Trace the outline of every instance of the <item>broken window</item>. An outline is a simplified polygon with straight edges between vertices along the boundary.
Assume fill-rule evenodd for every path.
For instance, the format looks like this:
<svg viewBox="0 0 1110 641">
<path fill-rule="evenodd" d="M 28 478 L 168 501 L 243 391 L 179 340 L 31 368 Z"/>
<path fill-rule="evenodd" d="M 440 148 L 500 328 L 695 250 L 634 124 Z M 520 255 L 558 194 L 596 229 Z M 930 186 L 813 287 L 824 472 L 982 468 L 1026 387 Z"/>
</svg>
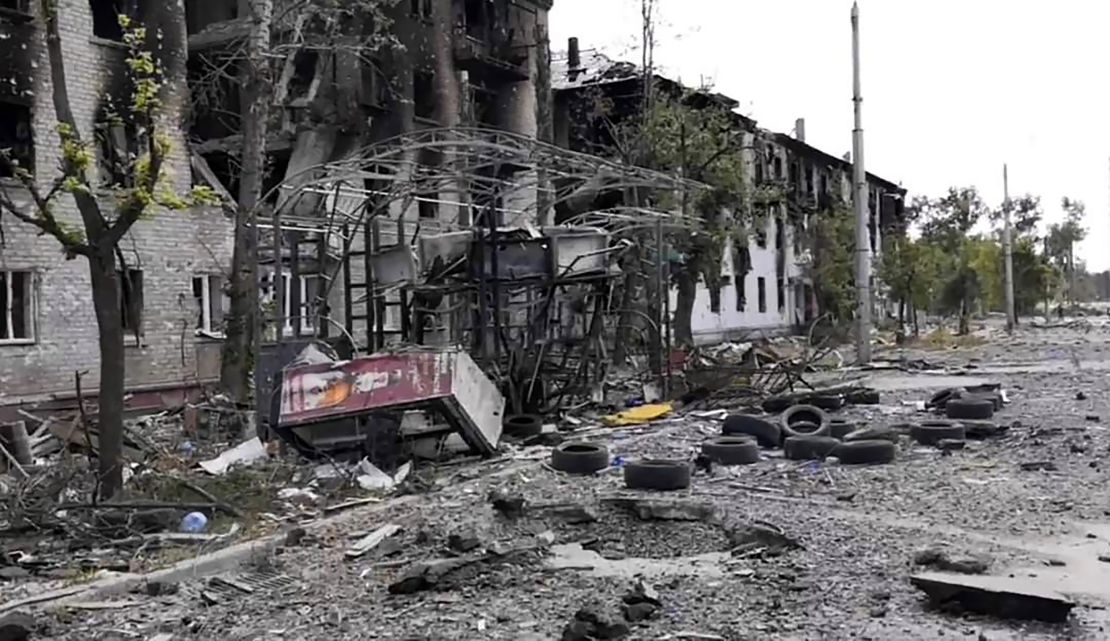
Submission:
<svg viewBox="0 0 1110 641">
<path fill-rule="evenodd" d="M 757 246 L 761 248 L 767 248 L 767 232 L 763 227 L 756 229 L 755 233 L 756 241 Z"/>
<path fill-rule="evenodd" d="M 465 22 L 467 35 L 473 38 L 484 40 L 489 19 L 488 12 L 491 3 L 487 0 L 465 0 Z"/>
<path fill-rule="evenodd" d="M 781 250 L 785 247 L 785 228 L 783 220 L 778 217 L 775 221 L 775 245 L 776 249 Z"/>
<path fill-rule="evenodd" d="M 142 271 L 134 268 L 119 272 L 121 296 L 120 295 L 122 326 L 125 331 L 140 335 L 142 330 L 143 292 L 143 284 Z"/>
<path fill-rule="evenodd" d="M 815 195 L 813 169 L 809 164 L 806 164 L 804 168 L 804 182 L 806 194 L 811 197 Z"/>
<path fill-rule="evenodd" d="M 94 134 L 97 144 L 97 155 L 102 183 L 109 186 L 128 187 L 132 186 L 131 159 L 137 155 L 136 133 L 133 126 L 118 117 L 107 115 L 94 126 Z M 111 114 L 110 110 L 105 114 Z"/>
<path fill-rule="evenodd" d="M 372 60 L 362 60 L 361 65 L 361 82 L 359 90 L 359 99 L 362 105 L 373 107 L 384 108 L 389 102 L 390 93 L 388 82 L 378 61 Z"/>
<path fill-rule="evenodd" d="M 766 283 L 764 277 L 757 277 L 758 312 L 763 313 L 767 312 L 766 295 Z"/>
<path fill-rule="evenodd" d="M 0 0 L 0 14 L 11 12 L 24 15 L 30 15 L 30 0 Z"/>
<path fill-rule="evenodd" d="M 93 33 L 95 37 L 116 41 L 123 41 L 123 31 L 119 19 L 121 15 L 132 16 L 136 15 L 136 8 L 137 0 L 90 0 L 90 5 L 93 21 Z"/>
<path fill-rule="evenodd" d="M 736 311 L 741 312 L 745 311 L 746 301 L 746 275 L 737 275 L 735 287 L 736 299 Z"/>
<path fill-rule="evenodd" d="M 783 162 L 781 158 L 777 156 L 774 156 L 772 161 L 773 175 L 775 179 L 783 179 Z"/>
<path fill-rule="evenodd" d="M 437 105 L 434 74 L 427 71 L 413 71 L 413 89 L 414 115 L 418 118 L 435 119 Z"/>
<path fill-rule="evenodd" d="M 187 31 L 189 35 L 201 32 L 208 26 L 212 24 L 232 20 L 238 18 L 238 2 L 214 2 L 210 0 L 186 0 L 185 4 Z"/>
<path fill-rule="evenodd" d="M 281 316 L 283 328 L 283 335 L 294 335 L 294 322 L 300 323 L 300 334 L 314 334 L 315 327 L 316 306 L 320 280 L 318 274 L 303 274 L 294 279 L 290 271 L 283 271 L 281 278 L 283 297 Z M 261 297 L 263 305 L 273 306 L 275 299 L 273 270 L 262 275 Z M 294 313 L 293 289 L 295 279 L 300 302 Z M 271 338 L 274 332 L 270 328 L 267 333 Z"/>
<path fill-rule="evenodd" d="M 786 304 L 784 279 L 780 277 L 777 280 L 776 286 L 777 290 L 776 292 L 777 296 L 777 306 L 780 313 L 784 311 Z"/>
<path fill-rule="evenodd" d="M 436 199 L 437 194 L 431 192 L 418 195 L 418 211 L 420 219 L 436 219 L 438 216 L 438 203 Z"/>
<path fill-rule="evenodd" d="M 0 102 L 0 147 L 11 162 L 29 171 L 34 171 L 34 154 L 30 108 L 23 105 L 6 102 Z M 13 177 L 14 173 L 8 162 L 0 162 L 0 177 Z"/>
<path fill-rule="evenodd" d="M 222 277 L 214 275 L 200 275 L 192 278 L 192 289 L 197 311 L 195 327 L 198 334 L 213 335 L 222 335 L 222 324 L 224 311 L 228 306 L 228 298 L 221 288 Z"/>
<path fill-rule="evenodd" d="M 410 0 L 410 14 L 414 17 L 425 19 L 432 19 L 432 0 Z"/>
<path fill-rule="evenodd" d="M 710 311 L 713 313 L 720 313 L 721 309 L 721 304 L 720 287 L 709 287 L 710 307 Z"/>
<path fill-rule="evenodd" d="M 27 342 L 34 340 L 33 276 L 31 271 L 0 271 L 0 344 L 14 342 Z"/>
</svg>

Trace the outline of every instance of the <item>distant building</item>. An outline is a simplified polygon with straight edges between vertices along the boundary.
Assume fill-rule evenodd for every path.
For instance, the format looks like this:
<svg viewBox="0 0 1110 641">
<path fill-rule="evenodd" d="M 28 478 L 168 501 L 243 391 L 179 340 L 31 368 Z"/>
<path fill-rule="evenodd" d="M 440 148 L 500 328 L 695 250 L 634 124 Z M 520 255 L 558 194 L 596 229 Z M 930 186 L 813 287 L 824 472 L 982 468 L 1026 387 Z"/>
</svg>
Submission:
<svg viewBox="0 0 1110 641">
<path fill-rule="evenodd" d="M 813 258 L 801 240 L 816 217 L 834 207 L 850 207 L 852 164 L 806 144 L 802 120 L 794 137 L 759 128 L 754 120 L 733 112 L 734 123 L 748 164 L 746 174 L 752 188 L 777 187 L 786 196 L 784 201 L 767 206 L 764 227 L 748 230 L 748 244 L 741 254 L 730 242 L 723 256 L 721 289 L 715 293 L 699 282 L 691 323 L 696 342 L 708 343 L 759 332 L 784 333 L 804 327 L 820 314 L 810 270 Z M 555 139 L 558 144 L 583 152 L 610 155 L 616 153 L 607 126 L 639 113 L 644 79 L 636 64 L 614 61 L 593 50 L 580 50 L 576 39 L 571 39 L 567 54 L 552 58 L 552 85 L 555 97 Z M 904 233 L 903 205 L 906 190 L 892 182 L 868 173 L 871 248 L 876 256 L 881 250 L 883 235 Z M 723 94 L 686 88 L 658 74 L 654 81 L 665 91 L 686 92 L 689 105 L 716 104 L 733 111 L 739 102 Z M 596 113 L 600 98 L 611 112 L 604 116 Z M 881 306 L 881 289 L 875 303 Z M 676 294 L 672 292 L 672 310 Z"/>
</svg>

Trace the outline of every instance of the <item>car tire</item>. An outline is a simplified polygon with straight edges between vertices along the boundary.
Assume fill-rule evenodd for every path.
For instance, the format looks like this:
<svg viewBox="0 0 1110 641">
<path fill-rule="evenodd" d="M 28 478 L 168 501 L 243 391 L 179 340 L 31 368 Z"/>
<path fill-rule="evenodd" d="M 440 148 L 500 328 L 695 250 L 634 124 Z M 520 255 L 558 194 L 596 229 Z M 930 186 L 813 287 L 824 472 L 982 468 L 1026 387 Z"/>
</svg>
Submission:
<svg viewBox="0 0 1110 641">
<path fill-rule="evenodd" d="M 945 406 L 945 415 L 950 419 L 986 420 L 993 417 L 995 409 L 994 401 L 988 399 L 972 397 L 950 399 Z"/>
<path fill-rule="evenodd" d="M 877 390 L 869 389 L 864 389 L 847 393 L 846 402 L 855 405 L 878 405 L 880 402 L 880 395 Z"/>
<path fill-rule="evenodd" d="M 895 459 L 897 451 L 895 444 L 886 440 L 862 440 L 858 441 L 842 443 L 830 454 L 839 460 L 841 464 L 848 465 L 883 463 L 890 463 Z"/>
<path fill-rule="evenodd" d="M 568 442 L 553 448 L 551 456 L 551 466 L 555 469 L 566 473 L 587 475 L 605 469 L 609 466 L 609 453 L 606 447 L 598 444 L 585 442 Z"/>
<path fill-rule="evenodd" d="M 542 417 L 532 414 L 519 414 L 506 416 L 503 422 L 504 431 L 508 435 L 523 438 L 538 435 L 542 433 L 543 425 L 543 421 Z"/>
<path fill-rule="evenodd" d="M 920 444 L 934 447 L 940 440 L 965 440 L 966 436 L 965 428 L 960 424 L 949 421 L 928 421 L 912 426 L 910 430 L 911 437 Z"/>
<path fill-rule="evenodd" d="M 691 480 L 691 465 L 685 461 L 648 459 L 644 460 L 627 462 L 624 466 L 623 473 L 626 487 L 630 489 L 640 489 L 660 491 L 670 491 L 688 488 Z"/>
<path fill-rule="evenodd" d="M 820 436 L 803 435 L 788 437 L 784 443 L 784 450 L 786 457 L 791 460 L 823 460 L 840 445 L 840 441 L 830 436 Z"/>
<path fill-rule="evenodd" d="M 726 418 L 722 427 L 722 435 L 727 436 L 751 436 L 755 438 L 760 446 L 764 448 L 776 448 L 780 446 L 782 441 L 782 433 L 780 427 L 760 417 L 744 414 L 735 414 Z"/>
<path fill-rule="evenodd" d="M 814 406 L 826 411 L 835 411 L 842 408 L 845 404 L 845 398 L 841 395 L 815 395 L 806 399 L 807 404 Z"/>
<path fill-rule="evenodd" d="M 786 437 L 801 436 L 827 436 L 829 429 L 829 419 L 826 413 L 819 408 L 811 405 L 794 405 L 786 410 L 781 416 L 780 423 L 783 433 Z M 817 428 L 807 431 L 809 427 L 815 424 Z"/>
<path fill-rule="evenodd" d="M 704 442 L 701 447 L 702 454 L 712 461 L 724 465 L 740 465 L 756 463 L 760 460 L 760 448 L 754 437 L 721 436 Z"/>
</svg>

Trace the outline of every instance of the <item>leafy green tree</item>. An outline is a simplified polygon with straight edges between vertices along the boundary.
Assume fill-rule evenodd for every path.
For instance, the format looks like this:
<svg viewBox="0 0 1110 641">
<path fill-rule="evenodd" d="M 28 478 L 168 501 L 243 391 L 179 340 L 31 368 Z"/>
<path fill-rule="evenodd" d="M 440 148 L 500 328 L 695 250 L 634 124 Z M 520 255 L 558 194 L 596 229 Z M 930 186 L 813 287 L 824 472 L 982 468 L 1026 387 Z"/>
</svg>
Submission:
<svg viewBox="0 0 1110 641">
<path fill-rule="evenodd" d="M 977 223 L 990 213 L 974 187 L 949 188 L 947 194 L 939 199 L 914 203 L 921 207 L 921 230 L 924 241 L 934 245 L 947 257 L 947 265 L 942 267 L 942 272 L 948 275 L 941 290 L 940 302 L 942 311 L 958 314 L 958 331 L 961 335 L 969 333 L 969 318 L 973 307 L 982 290 L 979 275 L 972 266 L 973 253 L 969 235 Z"/>
<path fill-rule="evenodd" d="M 882 281 L 889 287 L 891 296 L 900 303 L 898 315 L 900 325 L 905 325 L 907 311 L 914 327 L 914 334 L 918 335 L 917 309 L 928 309 L 934 298 L 938 285 L 939 270 L 944 257 L 936 246 L 925 241 L 905 237 L 893 239 L 884 250 L 878 268 L 878 274 Z"/>
<path fill-rule="evenodd" d="M 1075 279 L 1076 273 L 1075 246 L 1086 238 L 1087 231 L 1083 224 L 1086 215 L 1084 203 L 1064 197 L 1061 202 L 1065 217 L 1064 221 L 1050 226 L 1046 241 L 1046 252 L 1065 279 L 1065 297 L 1069 304 L 1075 302 Z"/>
</svg>

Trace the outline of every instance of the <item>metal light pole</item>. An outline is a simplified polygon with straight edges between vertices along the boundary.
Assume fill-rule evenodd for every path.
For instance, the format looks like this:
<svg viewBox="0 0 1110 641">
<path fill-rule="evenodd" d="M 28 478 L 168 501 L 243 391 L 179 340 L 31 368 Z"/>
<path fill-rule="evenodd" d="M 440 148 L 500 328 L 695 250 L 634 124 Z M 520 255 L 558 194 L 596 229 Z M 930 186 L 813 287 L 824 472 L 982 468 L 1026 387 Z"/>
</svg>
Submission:
<svg viewBox="0 0 1110 641">
<path fill-rule="evenodd" d="M 1012 333 L 1016 324 L 1014 289 L 1011 220 L 1011 206 L 1008 189 L 1008 167 L 1004 163 L 1003 170 L 1004 194 L 1003 210 L 1004 216 L 1003 241 L 1005 261 L 1005 279 L 1006 327 L 1008 333 Z"/>
<path fill-rule="evenodd" d="M 871 266 L 870 237 L 868 221 L 868 193 L 864 160 L 864 150 L 862 120 L 862 106 L 859 45 L 860 41 L 858 4 L 854 3 L 851 11 L 853 67 L 853 94 L 855 127 L 853 133 L 853 199 L 856 222 L 856 270 L 857 302 L 857 360 L 860 365 L 871 361 L 870 331 L 871 327 L 871 301 L 870 288 Z"/>
</svg>

